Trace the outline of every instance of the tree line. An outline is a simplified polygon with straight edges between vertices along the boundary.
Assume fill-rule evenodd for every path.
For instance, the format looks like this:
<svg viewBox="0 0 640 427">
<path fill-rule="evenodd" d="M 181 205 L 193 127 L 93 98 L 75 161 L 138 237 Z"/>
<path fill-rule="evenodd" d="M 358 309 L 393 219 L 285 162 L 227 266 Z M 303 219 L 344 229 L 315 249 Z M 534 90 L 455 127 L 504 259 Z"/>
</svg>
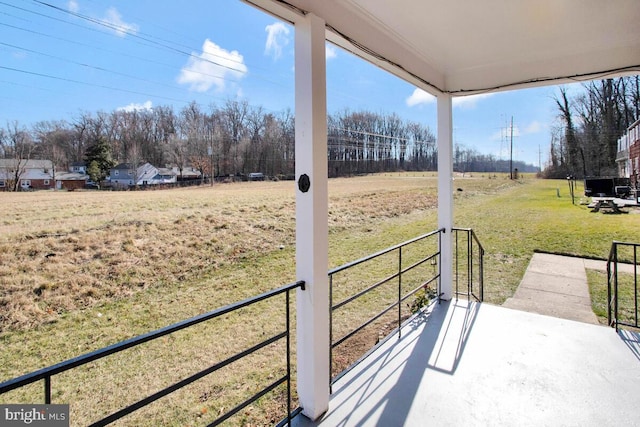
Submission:
<svg viewBox="0 0 640 427">
<path fill-rule="evenodd" d="M 99 181 L 108 175 L 109 168 L 119 163 L 139 164 L 146 161 L 158 167 L 177 167 L 181 176 L 187 166 L 199 171 L 202 177 L 220 177 L 244 175 L 258 171 L 272 177 L 291 177 L 294 173 L 295 144 L 294 117 L 290 110 L 275 114 L 242 101 L 228 100 L 222 105 L 211 105 L 206 109 L 193 102 L 176 113 L 172 107 L 162 106 L 141 110 L 115 110 L 111 112 L 82 113 L 72 120 L 47 121 L 37 122 L 29 128 L 13 122 L 0 129 L 0 158 L 52 160 L 55 168 L 65 169 L 74 162 L 84 162 L 92 179 Z M 397 114 L 385 114 L 362 111 L 355 112 L 346 110 L 328 116 L 328 153 L 329 173 L 330 177 L 403 170 L 424 171 L 437 170 L 437 149 L 435 135 L 427 125 L 401 119 Z M 485 171 L 505 171 L 505 164 L 491 155 L 484 155 L 462 146 L 455 146 L 454 168 L 462 172 Z"/>
<path fill-rule="evenodd" d="M 570 175 L 580 178 L 591 176 L 617 176 L 616 156 L 618 139 L 625 134 L 628 127 L 640 117 L 640 76 L 632 76 L 590 82 L 583 84 L 584 92 L 575 96 L 570 96 L 564 86 L 560 88 L 555 100 L 558 111 L 558 124 L 552 129 L 549 164 L 544 172 L 544 176 L 551 178 L 563 178 Z"/>
</svg>

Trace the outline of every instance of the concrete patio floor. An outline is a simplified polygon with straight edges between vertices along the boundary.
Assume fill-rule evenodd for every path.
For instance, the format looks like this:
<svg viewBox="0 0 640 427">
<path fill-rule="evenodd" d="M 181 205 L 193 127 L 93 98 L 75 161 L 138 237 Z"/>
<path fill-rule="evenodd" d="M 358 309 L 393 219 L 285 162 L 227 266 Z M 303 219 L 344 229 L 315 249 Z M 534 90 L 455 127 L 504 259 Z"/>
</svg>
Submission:
<svg viewBox="0 0 640 427">
<path fill-rule="evenodd" d="M 618 334 L 611 328 L 490 305 L 455 300 L 434 306 L 404 327 L 402 338 L 392 337 L 334 385 L 328 412 L 319 421 L 313 422 L 300 414 L 293 420 L 295 426 L 551 426 L 621 426 L 640 425 L 640 334 L 622 331 Z"/>
</svg>

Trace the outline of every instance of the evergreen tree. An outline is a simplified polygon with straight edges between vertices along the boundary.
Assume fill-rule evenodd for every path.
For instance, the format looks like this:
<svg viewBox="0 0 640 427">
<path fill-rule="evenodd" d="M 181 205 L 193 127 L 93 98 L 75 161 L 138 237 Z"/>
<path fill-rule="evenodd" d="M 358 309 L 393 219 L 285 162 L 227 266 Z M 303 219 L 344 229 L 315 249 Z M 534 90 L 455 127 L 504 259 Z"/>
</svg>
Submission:
<svg viewBox="0 0 640 427">
<path fill-rule="evenodd" d="M 88 166 L 87 172 L 92 180 L 98 184 L 108 176 L 110 170 L 115 164 L 112 158 L 110 144 L 103 138 L 98 138 L 87 150 L 85 156 L 85 161 Z"/>
<path fill-rule="evenodd" d="M 103 176 L 97 161 L 96 160 L 92 160 L 88 166 L 87 169 L 87 173 L 91 179 L 93 181 L 98 184 L 99 184 L 102 179 L 104 179 L 104 176 Z"/>
</svg>

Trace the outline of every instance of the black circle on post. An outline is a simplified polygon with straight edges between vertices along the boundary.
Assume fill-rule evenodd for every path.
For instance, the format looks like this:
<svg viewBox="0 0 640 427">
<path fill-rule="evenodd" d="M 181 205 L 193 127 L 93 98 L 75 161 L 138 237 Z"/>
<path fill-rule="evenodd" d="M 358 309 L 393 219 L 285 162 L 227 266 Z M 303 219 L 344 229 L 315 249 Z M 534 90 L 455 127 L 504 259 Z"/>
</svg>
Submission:
<svg viewBox="0 0 640 427">
<path fill-rule="evenodd" d="M 298 187 L 301 192 L 304 193 L 308 192 L 310 188 L 310 179 L 308 175 L 306 174 L 302 174 L 299 178 L 298 183 Z"/>
</svg>

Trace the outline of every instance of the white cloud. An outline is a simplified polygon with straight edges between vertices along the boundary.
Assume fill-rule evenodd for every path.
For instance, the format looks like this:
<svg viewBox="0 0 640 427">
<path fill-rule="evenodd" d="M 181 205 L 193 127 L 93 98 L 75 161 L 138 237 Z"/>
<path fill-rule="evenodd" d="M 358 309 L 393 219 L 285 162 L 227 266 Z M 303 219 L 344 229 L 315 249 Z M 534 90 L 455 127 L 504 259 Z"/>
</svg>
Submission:
<svg viewBox="0 0 640 427">
<path fill-rule="evenodd" d="M 454 97 L 452 101 L 453 106 L 463 109 L 471 109 L 475 108 L 477 103 L 481 100 L 493 96 L 493 93 L 481 93 L 483 94 L 478 94 L 458 97 Z"/>
<path fill-rule="evenodd" d="M 13 52 L 12 53 L 12 57 L 18 60 L 22 60 L 27 58 L 28 56 L 26 52 L 20 51 L 15 51 Z"/>
<path fill-rule="evenodd" d="M 122 18 L 122 16 L 115 7 L 108 8 L 102 17 L 94 15 L 91 19 L 94 25 L 107 28 L 114 32 L 117 36 L 122 37 L 132 34 L 136 34 L 140 27 L 136 24 L 125 22 Z M 69 0 L 67 4 L 67 8 L 71 13 L 76 14 L 80 11 L 80 6 L 77 0 Z"/>
<path fill-rule="evenodd" d="M 276 22 L 266 26 L 265 29 L 267 37 L 264 54 L 271 56 L 275 60 L 279 59 L 282 55 L 283 48 L 289 44 L 289 37 L 290 30 L 283 22 Z"/>
<path fill-rule="evenodd" d="M 518 125 L 514 124 L 513 129 L 513 136 L 518 137 L 526 135 L 538 133 L 543 131 L 547 126 L 535 120 L 529 124 L 525 127 L 521 129 Z M 499 140 L 511 137 L 511 128 L 509 124 L 499 131 L 494 133 L 491 137 L 492 140 Z"/>
<path fill-rule="evenodd" d="M 432 103 L 436 101 L 436 97 L 417 87 L 410 96 L 405 101 L 407 106 L 411 107 L 422 104 L 428 104 Z"/>
<path fill-rule="evenodd" d="M 537 133 L 543 130 L 544 127 L 540 122 L 536 121 L 532 121 L 526 128 L 525 126 L 524 133 L 526 134 L 530 134 Z"/>
<path fill-rule="evenodd" d="M 490 138 L 494 141 L 501 141 L 510 139 L 511 135 L 511 127 L 509 126 L 500 129 L 500 130 L 493 133 Z M 513 137 L 515 138 L 520 136 L 521 132 L 518 126 L 514 124 L 513 129 Z"/>
<path fill-rule="evenodd" d="M 329 60 L 337 57 L 337 51 L 335 47 L 331 45 L 327 44 L 326 43 L 325 54 L 326 60 Z"/>
<path fill-rule="evenodd" d="M 123 37 L 129 34 L 136 34 L 139 29 L 138 25 L 124 22 L 121 15 L 116 8 L 112 7 L 107 10 L 105 15 L 102 19 L 118 36 Z"/>
<path fill-rule="evenodd" d="M 197 92 L 205 92 L 215 85 L 218 91 L 224 91 L 226 79 L 241 79 L 248 70 L 243 57 L 238 51 L 228 51 L 208 39 L 203 42 L 202 53 L 199 54 L 194 52 L 185 65 L 181 70 L 177 80 L 179 84 L 185 84 L 189 85 L 190 89 Z"/>
<path fill-rule="evenodd" d="M 79 10 L 79 6 L 78 2 L 74 0 L 70 0 L 69 2 L 68 0 L 68 10 L 74 13 L 77 13 Z"/>
<path fill-rule="evenodd" d="M 423 104 L 425 105 L 430 104 L 435 102 L 437 98 L 423 90 L 418 88 L 416 88 L 410 96 L 405 101 L 407 106 L 411 107 Z M 473 109 L 479 100 L 492 96 L 493 94 L 488 93 L 486 94 L 479 94 L 460 97 L 454 97 L 452 100 L 453 107 L 464 109 Z"/>
<path fill-rule="evenodd" d="M 513 129 L 513 136 L 514 138 L 522 136 L 527 135 L 538 133 L 545 130 L 547 126 L 544 124 L 534 120 L 534 121 L 529 124 L 525 127 L 521 129 L 518 125 L 514 124 Z M 510 124 L 508 124 L 500 130 L 492 134 L 491 137 L 492 140 L 497 141 L 508 139 L 511 137 L 511 129 Z"/>
<path fill-rule="evenodd" d="M 124 111 L 128 112 L 139 111 L 151 111 L 152 109 L 152 101 L 149 100 L 141 104 L 137 103 L 132 103 L 126 106 L 117 108 L 118 111 Z"/>
</svg>

